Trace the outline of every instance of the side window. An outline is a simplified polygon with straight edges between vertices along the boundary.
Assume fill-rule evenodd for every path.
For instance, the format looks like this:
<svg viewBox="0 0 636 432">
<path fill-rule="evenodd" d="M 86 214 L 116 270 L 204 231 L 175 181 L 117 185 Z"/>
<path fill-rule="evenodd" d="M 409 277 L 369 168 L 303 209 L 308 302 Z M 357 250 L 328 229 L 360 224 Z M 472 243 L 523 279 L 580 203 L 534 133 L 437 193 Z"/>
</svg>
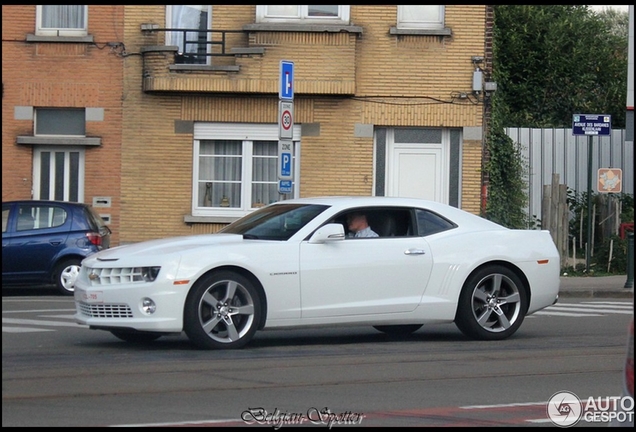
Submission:
<svg viewBox="0 0 636 432">
<path fill-rule="evenodd" d="M 22 205 L 17 207 L 17 226 L 16 231 L 22 231 L 33 230 L 35 227 L 35 216 L 34 218 L 35 211 L 34 207 Z"/>
<path fill-rule="evenodd" d="M 398 12 L 397 29 L 442 29 L 444 26 L 444 15 L 445 11 L 443 5 L 426 5 L 408 6 L 398 5 Z"/>
<path fill-rule="evenodd" d="M 351 216 L 356 216 L 363 215 L 366 222 L 373 232 L 375 232 L 380 238 L 387 237 L 403 237 L 412 235 L 411 213 L 408 209 L 392 208 L 367 208 L 369 209 L 361 208 L 342 214 L 335 218 L 332 222 L 342 224 L 345 229 L 346 238 L 354 238 L 356 229 L 360 228 L 357 221 Z"/>
<path fill-rule="evenodd" d="M 87 5 L 37 5 L 36 10 L 36 35 L 43 36 L 87 36 Z"/>
<path fill-rule="evenodd" d="M 7 232 L 8 220 L 10 211 L 10 207 L 8 206 L 3 206 L 2 211 L 2 231 L 3 233 Z"/>
<path fill-rule="evenodd" d="M 336 24 L 345 25 L 349 24 L 349 5 L 344 5 L 260 5 L 256 7 L 256 23 L 296 23 L 319 24 Z"/>
<path fill-rule="evenodd" d="M 36 229 L 45 229 L 57 227 L 63 225 L 67 218 L 67 213 L 63 208 L 56 206 L 28 206 L 24 205 L 18 207 L 18 216 L 17 231 L 22 231 Z"/>
<path fill-rule="evenodd" d="M 417 216 L 418 234 L 420 236 L 425 236 L 455 228 L 455 224 L 434 213 L 425 210 L 417 209 L 416 212 Z"/>
</svg>

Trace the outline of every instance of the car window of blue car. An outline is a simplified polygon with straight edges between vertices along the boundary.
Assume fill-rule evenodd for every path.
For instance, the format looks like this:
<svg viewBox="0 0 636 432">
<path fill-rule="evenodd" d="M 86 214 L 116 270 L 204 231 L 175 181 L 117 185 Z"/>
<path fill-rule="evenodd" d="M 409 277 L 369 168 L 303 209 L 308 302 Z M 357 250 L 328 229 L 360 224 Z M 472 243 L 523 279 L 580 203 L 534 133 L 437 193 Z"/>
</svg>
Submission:
<svg viewBox="0 0 636 432">
<path fill-rule="evenodd" d="M 10 207 L 8 206 L 4 206 L 3 204 L 2 213 L 2 232 L 5 233 L 7 232 L 8 220 L 9 219 Z"/>
<path fill-rule="evenodd" d="M 37 229 L 46 229 L 58 227 L 64 224 L 68 216 L 67 212 L 64 208 L 57 206 L 44 205 L 40 206 L 20 205 L 17 209 L 17 231 L 23 231 Z"/>
</svg>

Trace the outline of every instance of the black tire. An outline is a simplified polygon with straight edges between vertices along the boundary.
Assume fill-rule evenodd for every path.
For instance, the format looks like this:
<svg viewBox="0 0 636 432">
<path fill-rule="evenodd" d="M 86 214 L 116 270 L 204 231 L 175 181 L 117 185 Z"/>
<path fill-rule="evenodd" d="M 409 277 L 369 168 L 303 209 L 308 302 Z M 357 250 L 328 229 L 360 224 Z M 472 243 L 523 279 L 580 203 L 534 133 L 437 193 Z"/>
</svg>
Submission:
<svg viewBox="0 0 636 432">
<path fill-rule="evenodd" d="M 455 318 L 455 323 L 459 330 L 467 336 L 479 340 L 501 340 L 507 338 L 516 332 L 524 320 L 528 307 L 528 298 L 524 284 L 516 274 L 507 268 L 499 265 L 492 265 L 479 270 L 468 278 L 462 289 Z"/>
<path fill-rule="evenodd" d="M 57 264 L 53 273 L 53 281 L 61 294 L 68 296 L 72 296 L 74 293 L 74 285 L 79 273 L 81 265 L 81 259 L 77 258 L 69 258 Z"/>
<path fill-rule="evenodd" d="M 410 325 L 384 325 L 372 326 L 377 330 L 383 333 L 387 334 L 391 336 L 405 336 L 409 335 L 418 330 L 422 327 L 422 324 L 414 324 Z"/>
<path fill-rule="evenodd" d="M 244 347 L 253 337 L 259 325 L 261 314 L 261 299 L 257 290 L 247 278 L 237 273 L 229 271 L 221 271 L 205 276 L 194 284 L 185 302 L 184 319 L 184 330 L 193 344 L 202 349 L 232 349 Z"/>
<path fill-rule="evenodd" d="M 155 341 L 163 335 L 159 334 L 150 332 L 144 332 L 121 330 L 112 330 L 111 334 L 124 341 L 134 343 L 149 343 Z"/>
</svg>

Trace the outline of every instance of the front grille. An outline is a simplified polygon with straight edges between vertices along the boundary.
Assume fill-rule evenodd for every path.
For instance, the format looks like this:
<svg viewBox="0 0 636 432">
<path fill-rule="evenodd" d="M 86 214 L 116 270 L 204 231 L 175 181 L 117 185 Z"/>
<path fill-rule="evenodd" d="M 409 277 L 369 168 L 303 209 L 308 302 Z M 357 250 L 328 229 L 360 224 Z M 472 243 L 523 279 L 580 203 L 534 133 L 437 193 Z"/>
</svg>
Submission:
<svg viewBox="0 0 636 432">
<path fill-rule="evenodd" d="M 124 284 L 134 282 L 143 282 L 142 272 L 141 268 L 95 268 L 91 269 L 88 269 L 88 274 L 90 282 L 92 286 Z"/>
<path fill-rule="evenodd" d="M 93 318 L 133 318 L 132 310 L 127 304 L 90 304 L 82 302 L 79 302 L 79 306 L 81 313 L 85 316 Z"/>
</svg>

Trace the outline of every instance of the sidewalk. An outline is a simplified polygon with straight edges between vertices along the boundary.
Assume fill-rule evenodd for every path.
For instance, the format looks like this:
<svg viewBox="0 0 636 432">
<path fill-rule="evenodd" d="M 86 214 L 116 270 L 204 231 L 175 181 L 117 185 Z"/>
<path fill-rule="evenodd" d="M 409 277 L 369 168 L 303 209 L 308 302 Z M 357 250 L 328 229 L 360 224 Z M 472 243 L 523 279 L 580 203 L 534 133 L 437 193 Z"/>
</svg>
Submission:
<svg viewBox="0 0 636 432">
<path fill-rule="evenodd" d="M 569 297 L 597 297 L 628 298 L 633 299 L 634 294 L 633 281 L 630 288 L 624 288 L 627 281 L 627 275 L 618 275 L 616 276 L 601 276 L 579 277 L 571 277 L 563 276 L 560 278 L 561 282 L 559 296 L 560 298 Z"/>
</svg>

